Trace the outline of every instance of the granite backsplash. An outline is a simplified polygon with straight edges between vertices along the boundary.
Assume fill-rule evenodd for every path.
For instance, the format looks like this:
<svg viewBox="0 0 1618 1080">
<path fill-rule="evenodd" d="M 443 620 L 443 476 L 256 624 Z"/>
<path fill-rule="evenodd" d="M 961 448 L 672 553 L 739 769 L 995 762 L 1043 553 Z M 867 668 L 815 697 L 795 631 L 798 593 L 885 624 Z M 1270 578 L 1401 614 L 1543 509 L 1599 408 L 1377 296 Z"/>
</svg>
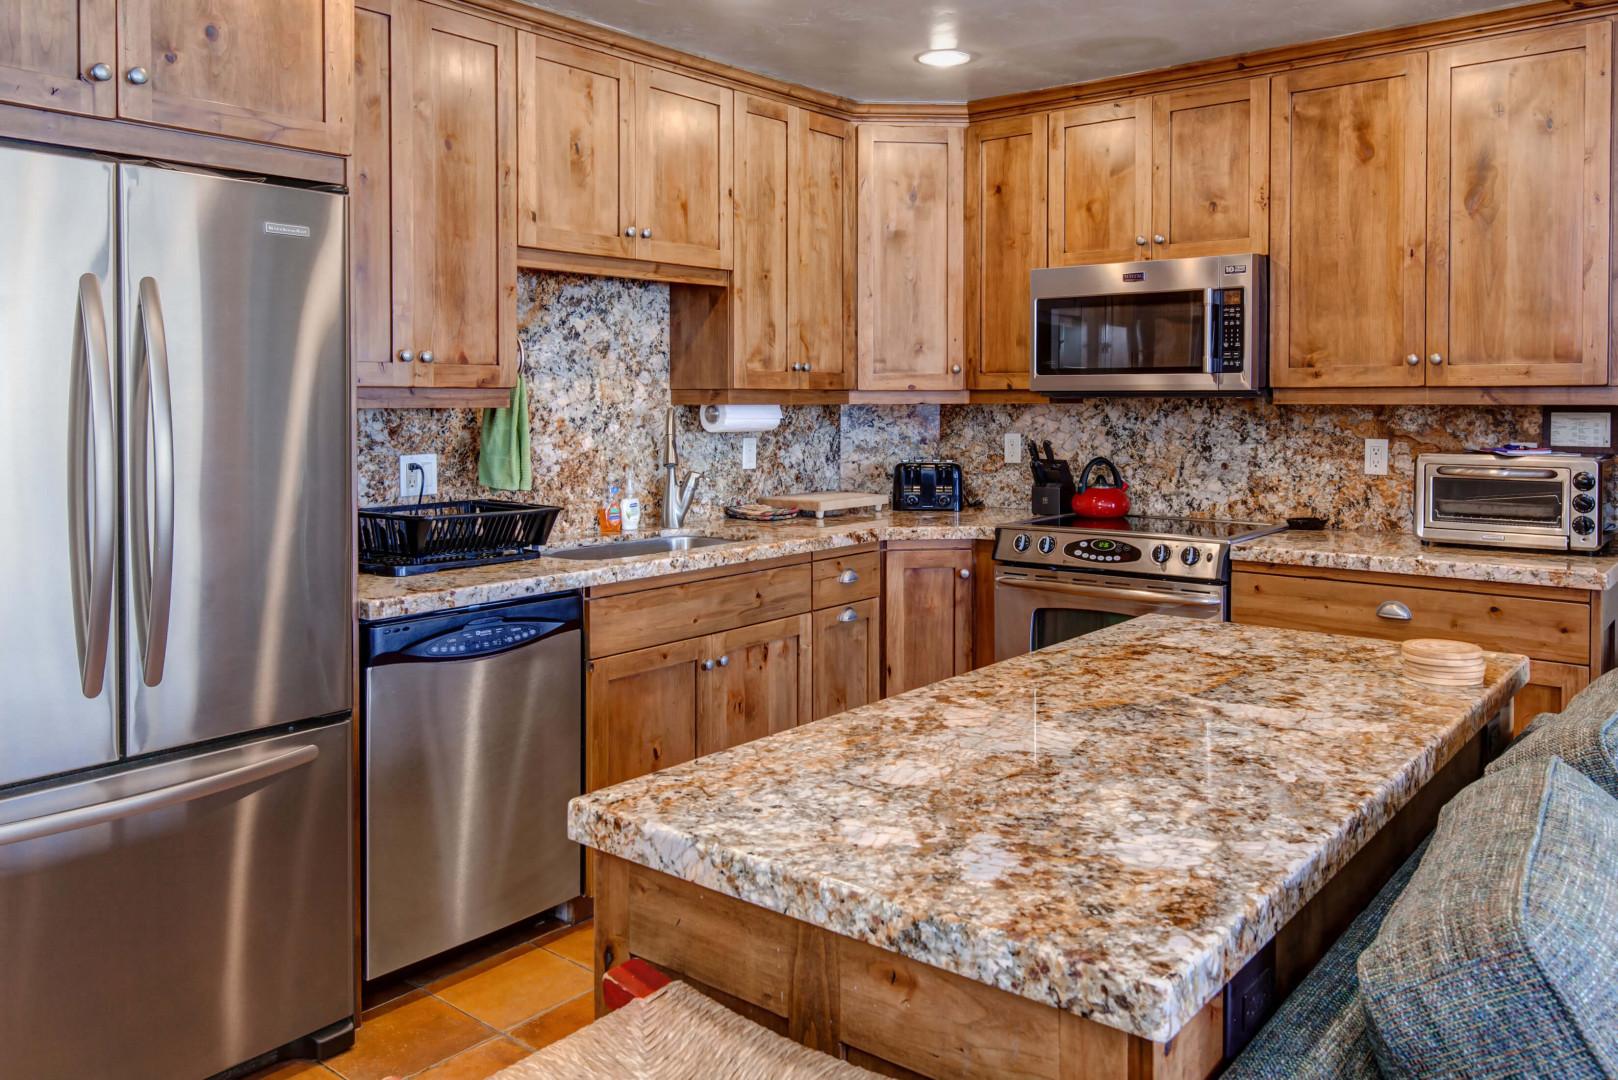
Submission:
<svg viewBox="0 0 1618 1080">
<path fill-rule="evenodd" d="M 989 506 L 1025 507 L 1028 496 L 1027 464 L 1004 464 L 1004 436 L 1010 432 L 1051 443 L 1077 466 L 1100 454 L 1119 464 L 1140 512 L 1268 519 L 1309 512 L 1342 527 L 1394 530 L 1410 526 L 1413 462 L 1417 453 L 1538 438 L 1540 421 L 1537 408 L 1281 407 L 1257 400 L 1112 398 L 1058 406 L 788 407 L 781 427 L 759 436 L 758 469 L 740 468 L 740 436 L 703 432 L 694 409 L 680 409 L 681 470 L 701 472 L 694 518 L 718 516 L 725 505 L 796 490 L 888 490 L 891 465 L 900 460 L 948 456 L 963 463 L 969 497 Z M 440 498 L 492 495 L 564 506 L 558 537 L 582 537 L 595 532 L 594 509 L 610 484 L 631 476 L 646 509 L 643 527 L 658 527 L 658 447 L 668 395 L 668 289 L 657 283 L 525 271 L 519 281 L 518 316 L 523 376 L 529 383 L 534 490 L 515 494 L 486 492 L 477 484 L 478 410 L 372 409 L 359 412 L 357 462 L 362 505 L 397 501 L 399 453 L 438 453 Z M 1363 475 L 1363 438 L 1390 439 L 1390 471 L 1384 478 Z"/>
</svg>

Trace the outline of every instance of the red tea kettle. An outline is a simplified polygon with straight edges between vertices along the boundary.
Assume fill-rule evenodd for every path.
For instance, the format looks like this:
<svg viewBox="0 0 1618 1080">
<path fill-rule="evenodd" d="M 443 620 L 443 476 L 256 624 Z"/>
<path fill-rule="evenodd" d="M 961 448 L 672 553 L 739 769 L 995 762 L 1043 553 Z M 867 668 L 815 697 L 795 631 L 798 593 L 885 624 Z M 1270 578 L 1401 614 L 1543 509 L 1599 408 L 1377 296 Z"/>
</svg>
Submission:
<svg viewBox="0 0 1618 1080">
<path fill-rule="evenodd" d="M 1085 518 L 1120 518 L 1128 515 L 1130 504 L 1127 487 L 1114 463 L 1103 457 L 1096 457 L 1086 464 L 1078 478 L 1079 490 L 1073 497 L 1071 505 L 1074 513 Z M 1106 474 L 1110 474 L 1111 483 L 1107 485 L 1094 485 L 1089 482 L 1092 472 L 1099 468 L 1104 469 Z M 1104 474 L 1103 480 L 1110 478 Z"/>
</svg>

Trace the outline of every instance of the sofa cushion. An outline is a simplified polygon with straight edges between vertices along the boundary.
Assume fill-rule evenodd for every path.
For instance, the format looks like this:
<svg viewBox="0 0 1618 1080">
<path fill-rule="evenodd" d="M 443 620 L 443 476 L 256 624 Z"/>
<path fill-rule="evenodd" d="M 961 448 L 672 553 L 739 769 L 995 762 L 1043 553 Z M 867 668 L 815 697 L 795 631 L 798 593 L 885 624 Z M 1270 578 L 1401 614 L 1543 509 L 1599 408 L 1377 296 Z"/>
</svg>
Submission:
<svg viewBox="0 0 1618 1080">
<path fill-rule="evenodd" d="M 1380 1076 L 1358 989 L 1356 962 L 1361 951 L 1374 939 L 1388 911 L 1411 879 L 1427 845 L 1425 841 L 1402 865 L 1237 1058 L 1224 1075 L 1224 1080 L 1372 1080 Z"/>
<path fill-rule="evenodd" d="M 1558 757 L 1594 781 L 1618 799 L 1618 668 L 1603 675 L 1572 699 L 1561 713 L 1542 714 L 1536 717 L 1522 735 L 1502 756 L 1489 766 L 1490 773 L 1515 767 L 1524 763 Z"/>
<path fill-rule="evenodd" d="M 1498 771 L 1467 787 L 1444 808 L 1427 854 L 1358 962 L 1361 993 L 1381 1070 L 1385 1076 L 1513 1076 L 1618 1077 L 1618 892 L 1618 803 L 1577 770 L 1553 757 Z"/>
</svg>

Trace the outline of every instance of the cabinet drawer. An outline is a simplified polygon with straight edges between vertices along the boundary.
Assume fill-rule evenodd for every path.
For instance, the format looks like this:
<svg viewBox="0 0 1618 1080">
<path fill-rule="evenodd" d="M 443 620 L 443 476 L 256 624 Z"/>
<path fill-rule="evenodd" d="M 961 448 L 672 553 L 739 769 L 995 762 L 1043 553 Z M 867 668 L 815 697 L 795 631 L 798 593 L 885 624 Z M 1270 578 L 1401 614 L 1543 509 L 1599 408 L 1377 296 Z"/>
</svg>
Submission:
<svg viewBox="0 0 1618 1080">
<path fill-rule="evenodd" d="M 1522 654 L 1536 659 L 1583 665 L 1589 661 L 1589 609 L 1587 604 L 1453 590 L 1238 571 L 1233 575 L 1231 605 L 1233 622 L 1400 640 L 1421 637 L 1440 637 L 1470 641 L 1490 650 Z"/>
<path fill-rule="evenodd" d="M 879 557 L 877 552 L 869 551 L 820 560 L 813 563 L 813 606 L 817 609 L 850 603 L 877 596 L 879 591 Z"/>
<path fill-rule="evenodd" d="M 587 602 L 589 657 L 600 657 L 737 628 L 807 612 L 810 606 L 811 584 L 809 564 L 802 563 L 592 599 Z"/>
</svg>

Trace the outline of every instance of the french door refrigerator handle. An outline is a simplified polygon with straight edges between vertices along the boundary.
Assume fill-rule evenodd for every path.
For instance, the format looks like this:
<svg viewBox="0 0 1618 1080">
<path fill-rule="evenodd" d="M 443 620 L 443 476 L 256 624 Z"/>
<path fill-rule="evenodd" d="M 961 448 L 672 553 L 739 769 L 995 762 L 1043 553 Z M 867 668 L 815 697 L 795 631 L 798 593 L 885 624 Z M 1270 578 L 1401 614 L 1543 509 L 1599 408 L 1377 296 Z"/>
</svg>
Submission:
<svg viewBox="0 0 1618 1080">
<path fill-rule="evenodd" d="M 232 790 L 278 775 L 314 761 L 319 755 L 318 746 L 305 743 L 265 759 L 167 786 L 103 802 L 0 825 L 0 847 L 109 823 Z"/>
<path fill-rule="evenodd" d="M 130 495 L 138 520 L 133 530 L 137 627 L 142 657 L 142 679 L 147 686 L 158 686 L 163 676 L 172 589 L 174 517 L 173 414 L 165 327 L 157 282 L 147 276 L 139 282 L 135 347 L 137 351 L 136 400 L 140 402 L 134 429 L 136 439 L 131 472 L 135 481 Z"/>
<path fill-rule="evenodd" d="M 74 336 L 68 474 L 75 629 L 83 695 L 91 700 L 101 695 L 110 640 L 110 619 L 114 582 L 114 529 L 117 511 L 116 447 L 112 411 L 112 383 L 106 321 L 99 280 L 90 272 L 79 277 L 79 295 Z"/>
</svg>

